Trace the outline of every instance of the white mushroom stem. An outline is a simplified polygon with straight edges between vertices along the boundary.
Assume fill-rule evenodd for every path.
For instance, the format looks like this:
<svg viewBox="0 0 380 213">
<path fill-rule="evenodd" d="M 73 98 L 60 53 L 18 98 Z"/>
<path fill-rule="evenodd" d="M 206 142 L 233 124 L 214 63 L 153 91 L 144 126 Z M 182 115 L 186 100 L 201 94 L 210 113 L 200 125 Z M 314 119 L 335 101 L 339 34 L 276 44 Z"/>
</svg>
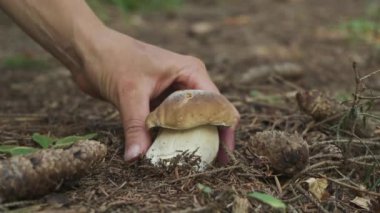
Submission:
<svg viewBox="0 0 380 213">
<path fill-rule="evenodd" d="M 201 162 L 200 169 L 204 169 L 204 167 L 211 163 L 216 157 L 218 151 L 219 145 L 219 139 L 217 127 L 209 125 L 205 125 L 190 129 L 184 130 L 178 130 L 168 129 L 162 128 L 152 145 L 147 152 L 146 157 L 150 159 L 153 164 L 157 164 L 160 160 L 169 159 L 175 157 L 183 152 L 187 151 L 191 153 L 195 151 L 195 155 L 200 156 Z"/>
</svg>

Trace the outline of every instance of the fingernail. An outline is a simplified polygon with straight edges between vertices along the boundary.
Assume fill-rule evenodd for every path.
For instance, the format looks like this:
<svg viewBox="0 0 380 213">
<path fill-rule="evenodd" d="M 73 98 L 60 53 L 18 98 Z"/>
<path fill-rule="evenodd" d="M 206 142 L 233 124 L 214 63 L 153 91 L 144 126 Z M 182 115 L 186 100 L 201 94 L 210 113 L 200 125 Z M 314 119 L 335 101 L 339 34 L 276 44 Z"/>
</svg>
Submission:
<svg viewBox="0 0 380 213">
<path fill-rule="evenodd" d="M 135 144 L 136 145 L 131 145 L 126 151 L 124 158 L 127 161 L 131 161 L 135 160 L 139 157 L 141 153 L 140 146 L 139 146 Z"/>
</svg>

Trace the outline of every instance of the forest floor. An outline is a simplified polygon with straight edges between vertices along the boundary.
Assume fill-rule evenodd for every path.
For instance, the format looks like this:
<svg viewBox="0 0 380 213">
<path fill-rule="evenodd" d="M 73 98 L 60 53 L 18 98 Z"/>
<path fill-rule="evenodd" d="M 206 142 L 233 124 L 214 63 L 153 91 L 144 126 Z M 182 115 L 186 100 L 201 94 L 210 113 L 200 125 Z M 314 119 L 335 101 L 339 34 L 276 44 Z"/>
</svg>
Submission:
<svg viewBox="0 0 380 213">
<path fill-rule="evenodd" d="M 380 68 L 380 36 L 365 31 L 363 36 L 352 36 L 352 32 L 343 26 L 351 21 L 368 16 L 368 1 L 345 0 L 324 0 L 314 1 L 298 0 L 218 1 L 208 0 L 204 1 L 190 1 L 174 11 L 162 11 L 133 14 L 126 17 L 112 13 L 106 20 L 108 25 L 141 40 L 181 53 L 197 56 L 205 62 L 211 77 L 225 96 L 234 104 L 241 114 L 241 124 L 237 131 L 235 161 L 224 167 L 217 166 L 197 175 L 191 170 L 179 171 L 175 169 L 158 172 L 153 170 L 142 161 L 128 166 L 123 160 L 123 132 L 118 113 L 111 105 L 83 94 L 74 85 L 67 70 L 29 38 L 4 14 L 0 15 L 0 144 L 34 145 L 30 137 L 34 133 L 47 134 L 58 137 L 98 133 L 97 140 L 107 145 L 108 153 L 104 161 L 89 174 L 80 179 L 66 183 L 55 192 L 32 201 L 0 206 L 11 210 L 36 211 L 91 212 L 160 212 L 173 211 L 186 212 L 233 211 L 239 199 L 248 199 L 250 211 L 271 212 L 270 207 L 250 198 L 247 193 L 255 191 L 264 192 L 284 201 L 290 212 L 363 212 L 380 211 L 380 180 L 378 156 L 368 157 L 368 149 L 354 153 L 346 143 L 342 145 L 338 141 L 352 141 L 349 135 L 337 136 L 334 131 L 321 125 L 310 125 L 312 119 L 299 110 L 295 97 L 297 91 L 318 89 L 339 100 L 350 100 L 355 89 L 355 75 L 352 64 L 356 61 L 358 70 L 362 76 Z M 253 134 L 262 131 L 275 129 L 292 133 L 297 132 L 308 142 L 310 150 L 310 168 L 292 177 L 277 174 L 249 149 Z M 327 180 L 328 186 L 323 192 L 325 196 L 318 200 L 309 190 L 305 181 L 313 177 Z M 247 74 L 262 69 L 271 70 L 278 69 L 297 73 L 291 77 L 280 73 L 254 78 Z M 380 90 L 380 77 L 375 75 L 366 81 L 375 94 Z M 343 157 L 334 158 L 335 153 L 323 152 L 329 144 L 338 148 Z M 369 207 L 361 206 L 351 201 L 356 197 L 372 203 Z M 367 156 L 365 163 L 346 160 Z M 365 141 L 378 142 L 376 136 Z M 198 186 L 207 186 L 211 191 L 205 190 Z M 205 26 L 203 31 L 196 28 L 200 25 Z M 379 145 L 369 148 L 379 151 Z"/>
</svg>

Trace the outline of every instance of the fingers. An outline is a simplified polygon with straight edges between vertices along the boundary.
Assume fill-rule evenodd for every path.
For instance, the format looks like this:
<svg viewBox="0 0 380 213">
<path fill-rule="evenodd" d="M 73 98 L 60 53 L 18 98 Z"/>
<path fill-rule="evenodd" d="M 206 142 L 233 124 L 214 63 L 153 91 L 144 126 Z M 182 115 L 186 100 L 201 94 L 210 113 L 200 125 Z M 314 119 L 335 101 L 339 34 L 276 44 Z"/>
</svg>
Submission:
<svg viewBox="0 0 380 213">
<path fill-rule="evenodd" d="M 120 92 L 119 109 L 121 113 L 124 128 L 125 140 L 125 150 L 124 159 L 127 161 L 132 161 L 137 159 L 141 156 L 145 154 L 151 143 L 151 139 L 148 131 L 145 125 L 145 120 L 149 112 L 149 95 L 133 86 L 123 86 L 123 88 Z"/>
<path fill-rule="evenodd" d="M 179 89 L 197 89 L 209 91 L 214 92 L 219 94 L 220 93 L 218 89 L 214 83 L 212 82 L 204 64 L 202 61 L 194 57 L 189 57 L 187 58 L 188 62 L 186 63 L 190 65 L 184 66 L 179 74 L 179 75 L 175 81 L 179 86 Z"/>
</svg>

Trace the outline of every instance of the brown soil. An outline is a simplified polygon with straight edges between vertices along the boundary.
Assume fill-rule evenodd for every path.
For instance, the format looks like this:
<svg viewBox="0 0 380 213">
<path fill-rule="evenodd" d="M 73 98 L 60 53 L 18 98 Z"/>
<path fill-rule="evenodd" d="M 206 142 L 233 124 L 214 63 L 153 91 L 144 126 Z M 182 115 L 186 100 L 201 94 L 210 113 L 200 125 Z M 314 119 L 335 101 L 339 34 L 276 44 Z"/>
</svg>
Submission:
<svg viewBox="0 0 380 213">
<path fill-rule="evenodd" d="M 341 23 L 365 15 L 366 2 L 353 0 L 324 0 L 314 1 L 298 0 L 218 1 L 210 0 L 188 2 L 176 12 L 155 12 L 133 15 L 126 21 L 119 17 L 111 17 L 108 24 L 117 29 L 142 40 L 177 52 L 194 55 L 204 60 L 213 79 L 223 93 L 235 104 L 242 116 L 240 128 L 237 132 L 236 161 L 241 166 L 217 167 L 195 176 L 191 170 L 175 169 L 157 172 L 142 161 L 129 166 L 122 160 L 123 144 L 123 134 L 117 111 L 109 104 L 90 98 L 79 91 L 70 79 L 70 74 L 15 26 L 4 14 L 0 14 L 0 61 L 16 54 L 47 61 L 51 67 L 47 69 L 18 69 L 0 68 L 0 143 L 9 144 L 32 145 L 31 136 L 35 132 L 57 136 L 78 135 L 93 132 L 99 133 L 98 140 L 107 145 L 109 150 L 106 159 L 93 173 L 79 180 L 66 183 L 54 193 L 33 201 L 13 204 L 17 208 L 25 207 L 27 211 L 48 211 L 65 210 L 73 212 L 155 212 L 181 210 L 188 212 L 219 210 L 225 212 L 233 210 L 235 196 L 245 197 L 248 192 L 259 191 L 271 194 L 287 202 L 294 210 L 314 212 L 323 210 L 341 212 L 366 211 L 348 202 L 356 196 L 366 196 L 338 184 L 329 181 L 329 198 L 320 202 L 302 193 L 301 189 L 297 190 L 298 183 L 311 177 L 327 174 L 332 178 L 342 178 L 336 169 L 356 183 L 363 183 L 366 169 L 358 168 L 353 170 L 343 164 L 333 168 L 334 164 L 324 164 L 324 170 L 306 172 L 294 178 L 279 176 L 279 182 L 284 187 L 280 190 L 276 183 L 277 174 L 267 167 L 265 160 L 261 160 L 250 151 L 249 142 L 255 132 L 274 129 L 303 133 L 310 118 L 298 111 L 293 93 L 299 89 L 321 89 L 334 95 L 351 94 L 355 86 L 351 62 L 356 61 L 362 74 L 374 71 L 380 66 L 380 55 L 372 45 L 355 41 L 337 29 Z M 273 65 L 287 62 L 298 64 L 305 74 L 296 80 L 285 80 L 281 78 L 269 78 L 247 84 L 241 82 L 241 76 L 251 68 Z M 314 143 L 334 138 L 334 134 L 314 127 L 303 135 L 312 148 Z M 202 34 L 192 32 L 191 27 L 198 22 L 208 22 L 214 29 Z M 250 198 L 250 211 L 269 212 L 269 208 Z M 207 194 L 197 187 L 198 183 L 211 187 L 214 193 Z M 325 161 L 331 162 L 331 158 L 315 158 L 310 161 L 311 165 Z M 260 99 L 251 95 L 252 90 L 267 94 Z M 320 149 L 310 149 L 311 156 L 320 154 Z M 374 77 L 371 81 L 374 89 L 380 85 Z"/>
</svg>

